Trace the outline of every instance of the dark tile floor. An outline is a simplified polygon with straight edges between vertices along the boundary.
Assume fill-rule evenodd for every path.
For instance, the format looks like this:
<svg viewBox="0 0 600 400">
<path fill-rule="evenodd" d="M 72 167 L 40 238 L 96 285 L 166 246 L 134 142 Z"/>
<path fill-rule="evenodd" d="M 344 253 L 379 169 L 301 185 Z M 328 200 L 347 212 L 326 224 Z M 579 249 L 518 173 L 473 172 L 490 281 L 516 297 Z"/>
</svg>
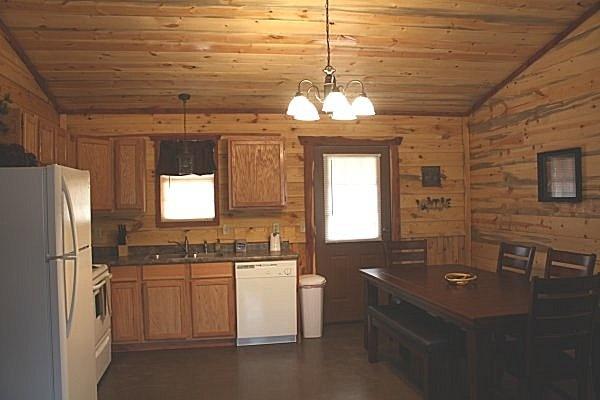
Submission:
<svg viewBox="0 0 600 400">
<path fill-rule="evenodd" d="M 326 400 L 384 400 L 388 399 L 417 400 L 421 397 L 401 379 L 397 370 L 388 362 L 369 364 L 362 346 L 362 330 L 360 324 L 326 326 L 324 338 L 303 341 L 300 345 L 277 345 L 253 347 L 157 351 L 114 354 L 113 362 L 99 385 L 99 400 L 197 400 Z"/>
</svg>

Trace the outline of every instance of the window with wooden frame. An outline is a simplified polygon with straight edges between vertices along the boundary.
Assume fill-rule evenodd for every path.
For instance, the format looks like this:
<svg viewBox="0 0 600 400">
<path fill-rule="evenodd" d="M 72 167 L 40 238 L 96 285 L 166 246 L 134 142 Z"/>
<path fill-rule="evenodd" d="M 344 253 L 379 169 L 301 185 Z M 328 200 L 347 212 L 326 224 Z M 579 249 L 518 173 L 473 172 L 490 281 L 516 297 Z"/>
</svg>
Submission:
<svg viewBox="0 0 600 400">
<path fill-rule="evenodd" d="M 155 141 L 157 166 L 156 175 L 156 222 L 158 227 L 173 227 L 180 226 L 185 227 L 215 225 L 219 225 L 219 185 L 217 161 L 218 147 L 218 138 L 210 138 L 202 137 L 195 139 L 186 139 L 190 145 L 194 163 L 194 170 L 192 174 L 178 176 L 174 161 L 176 157 L 174 148 L 182 143 L 176 138 L 165 138 Z"/>
</svg>

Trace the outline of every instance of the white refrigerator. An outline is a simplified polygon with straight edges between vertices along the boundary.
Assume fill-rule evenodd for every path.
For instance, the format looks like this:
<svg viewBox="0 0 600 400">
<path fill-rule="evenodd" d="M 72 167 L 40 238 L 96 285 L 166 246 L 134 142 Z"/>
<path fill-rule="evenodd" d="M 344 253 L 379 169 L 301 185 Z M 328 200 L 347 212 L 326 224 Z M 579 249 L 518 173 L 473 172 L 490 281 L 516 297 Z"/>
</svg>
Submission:
<svg viewBox="0 0 600 400">
<path fill-rule="evenodd" d="M 0 395 L 0 399 L 71 400 L 96 400 L 93 290 L 92 289 L 90 182 L 89 172 L 54 165 L 46 167 L 26 168 L 0 168 Z"/>
</svg>

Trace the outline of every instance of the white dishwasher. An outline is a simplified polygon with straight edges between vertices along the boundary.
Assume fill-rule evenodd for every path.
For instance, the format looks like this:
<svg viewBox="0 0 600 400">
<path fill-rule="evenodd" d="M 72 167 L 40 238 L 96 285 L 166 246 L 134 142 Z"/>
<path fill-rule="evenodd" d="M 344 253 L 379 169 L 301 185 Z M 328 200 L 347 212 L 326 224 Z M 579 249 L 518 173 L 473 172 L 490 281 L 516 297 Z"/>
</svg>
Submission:
<svg viewBox="0 0 600 400">
<path fill-rule="evenodd" d="M 297 338 L 297 265 L 296 260 L 241 262 L 235 263 L 237 320 L 237 346 L 296 342 Z"/>
</svg>

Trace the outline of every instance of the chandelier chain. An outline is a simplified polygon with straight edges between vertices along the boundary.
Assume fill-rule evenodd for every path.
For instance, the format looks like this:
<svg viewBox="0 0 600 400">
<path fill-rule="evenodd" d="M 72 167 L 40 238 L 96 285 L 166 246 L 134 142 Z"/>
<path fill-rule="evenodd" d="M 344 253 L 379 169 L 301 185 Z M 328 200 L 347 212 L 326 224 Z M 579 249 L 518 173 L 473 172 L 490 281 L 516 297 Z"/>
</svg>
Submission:
<svg viewBox="0 0 600 400">
<path fill-rule="evenodd" d="M 325 0 L 326 23 L 326 34 L 327 54 L 327 66 L 331 65 L 330 59 L 331 61 L 330 48 L 330 32 L 329 11 L 329 0 Z"/>
</svg>

